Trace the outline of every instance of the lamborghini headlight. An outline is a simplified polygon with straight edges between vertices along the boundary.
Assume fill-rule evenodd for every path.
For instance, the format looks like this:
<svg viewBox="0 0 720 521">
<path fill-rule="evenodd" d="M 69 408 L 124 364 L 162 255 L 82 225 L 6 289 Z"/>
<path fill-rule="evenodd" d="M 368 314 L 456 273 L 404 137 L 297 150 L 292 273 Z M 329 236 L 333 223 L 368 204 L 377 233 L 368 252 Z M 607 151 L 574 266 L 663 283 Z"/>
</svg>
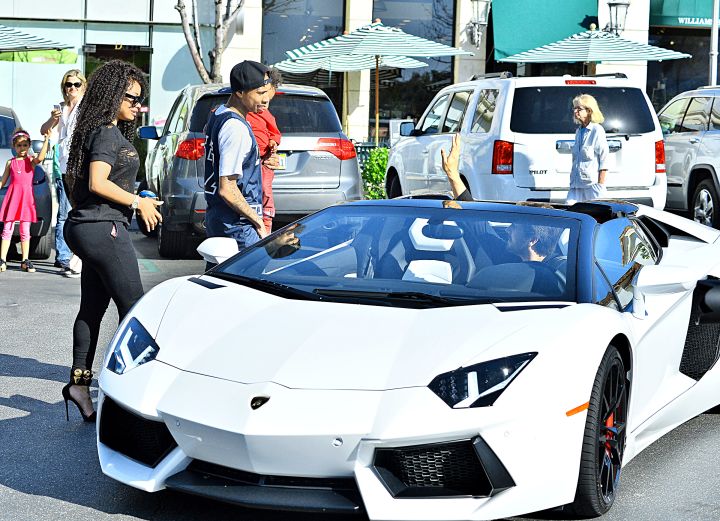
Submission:
<svg viewBox="0 0 720 521">
<path fill-rule="evenodd" d="M 138 366 L 155 359 L 159 351 L 159 347 L 151 336 L 139 321 L 135 318 L 131 318 L 127 323 L 124 330 L 115 336 L 116 340 L 106 366 L 110 370 L 117 374 L 123 374 Z"/>
<path fill-rule="evenodd" d="M 479 407 L 492 405 L 495 401 L 509 385 L 538 353 L 532 352 L 491 360 L 445 373 L 438 376 L 429 384 L 429 388 L 440 398 L 452 408 L 458 408 Z"/>
</svg>

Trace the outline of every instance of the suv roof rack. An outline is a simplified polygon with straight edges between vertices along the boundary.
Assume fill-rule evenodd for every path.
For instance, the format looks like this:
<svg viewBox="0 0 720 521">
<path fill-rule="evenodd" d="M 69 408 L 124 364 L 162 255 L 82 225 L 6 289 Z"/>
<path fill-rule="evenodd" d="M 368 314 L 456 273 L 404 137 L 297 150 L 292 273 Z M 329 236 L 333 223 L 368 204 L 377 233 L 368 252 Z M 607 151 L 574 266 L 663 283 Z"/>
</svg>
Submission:
<svg viewBox="0 0 720 521">
<path fill-rule="evenodd" d="M 579 77 L 606 77 L 623 78 L 627 78 L 627 74 L 620 72 L 616 72 L 612 73 L 604 73 L 592 74 L 582 75 Z"/>
<path fill-rule="evenodd" d="M 509 71 L 503 71 L 501 72 L 497 72 L 482 74 L 473 74 L 468 81 L 471 81 L 479 79 L 494 78 L 498 78 L 503 79 L 512 78 L 513 74 Z"/>
</svg>

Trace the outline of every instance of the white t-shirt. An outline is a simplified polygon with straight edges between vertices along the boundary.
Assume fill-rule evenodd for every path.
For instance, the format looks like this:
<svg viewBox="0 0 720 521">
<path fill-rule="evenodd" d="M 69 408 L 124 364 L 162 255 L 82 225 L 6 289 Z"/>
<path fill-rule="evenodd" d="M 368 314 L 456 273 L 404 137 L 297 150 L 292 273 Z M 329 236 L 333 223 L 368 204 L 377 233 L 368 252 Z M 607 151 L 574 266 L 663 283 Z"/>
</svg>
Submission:
<svg viewBox="0 0 720 521">
<path fill-rule="evenodd" d="M 66 171 L 71 146 L 72 136 L 77 120 L 79 105 L 82 98 L 80 98 L 71 112 L 68 105 L 64 101 L 61 105 L 62 114 L 57 128 L 58 136 L 58 151 L 59 149 L 58 163 L 60 170 L 64 175 Z"/>
<path fill-rule="evenodd" d="M 250 153 L 251 153 L 253 142 L 249 132 L 248 126 L 234 118 L 231 118 L 222 125 L 218 137 L 220 152 L 219 176 L 225 176 L 238 175 L 241 179 L 243 175 L 242 165 Z M 229 110 L 225 105 L 221 105 L 216 110 L 216 114 L 219 115 Z"/>
</svg>

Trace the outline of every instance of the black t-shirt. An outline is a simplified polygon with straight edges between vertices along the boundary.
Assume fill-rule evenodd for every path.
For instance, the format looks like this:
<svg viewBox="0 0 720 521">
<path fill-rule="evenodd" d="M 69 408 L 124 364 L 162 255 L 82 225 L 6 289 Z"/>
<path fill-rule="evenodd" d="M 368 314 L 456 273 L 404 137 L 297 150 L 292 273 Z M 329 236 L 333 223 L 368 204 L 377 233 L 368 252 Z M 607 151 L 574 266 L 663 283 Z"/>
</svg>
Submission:
<svg viewBox="0 0 720 521">
<path fill-rule="evenodd" d="M 129 225 L 134 211 L 128 206 L 115 203 L 89 191 L 89 166 L 91 161 L 102 161 L 112 166 L 108 179 L 127 192 L 134 193 L 134 185 L 139 165 L 139 158 L 136 150 L 115 125 L 99 127 L 91 132 L 83 145 L 85 149 L 85 156 L 82 168 L 84 176 L 75 180 L 73 191 L 74 206 L 67 218 L 77 222 L 118 221 Z"/>
</svg>

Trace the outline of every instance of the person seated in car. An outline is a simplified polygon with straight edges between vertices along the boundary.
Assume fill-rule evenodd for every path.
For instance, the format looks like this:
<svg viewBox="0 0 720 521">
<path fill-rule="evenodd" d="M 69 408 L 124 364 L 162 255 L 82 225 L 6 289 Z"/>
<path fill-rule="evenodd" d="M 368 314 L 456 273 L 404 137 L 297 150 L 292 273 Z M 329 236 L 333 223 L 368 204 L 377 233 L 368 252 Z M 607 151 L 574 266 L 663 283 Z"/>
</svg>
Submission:
<svg viewBox="0 0 720 521">
<path fill-rule="evenodd" d="M 485 232 L 479 240 L 494 264 L 529 261 L 542 262 L 551 254 L 556 245 L 562 230 L 554 227 L 515 223 L 508 228 L 508 239 L 503 245 L 500 239 Z M 455 201 L 474 201 L 460 176 L 458 168 L 459 163 L 460 141 L 459 134 L 454 134 L 451 148 L 448 154 L 441 148 L 442 167 L 448 177 Z M 548 208 L 553 207 L 546 203 L 520 202 L 517 205 L 537 206 Z"/>
</svg>

